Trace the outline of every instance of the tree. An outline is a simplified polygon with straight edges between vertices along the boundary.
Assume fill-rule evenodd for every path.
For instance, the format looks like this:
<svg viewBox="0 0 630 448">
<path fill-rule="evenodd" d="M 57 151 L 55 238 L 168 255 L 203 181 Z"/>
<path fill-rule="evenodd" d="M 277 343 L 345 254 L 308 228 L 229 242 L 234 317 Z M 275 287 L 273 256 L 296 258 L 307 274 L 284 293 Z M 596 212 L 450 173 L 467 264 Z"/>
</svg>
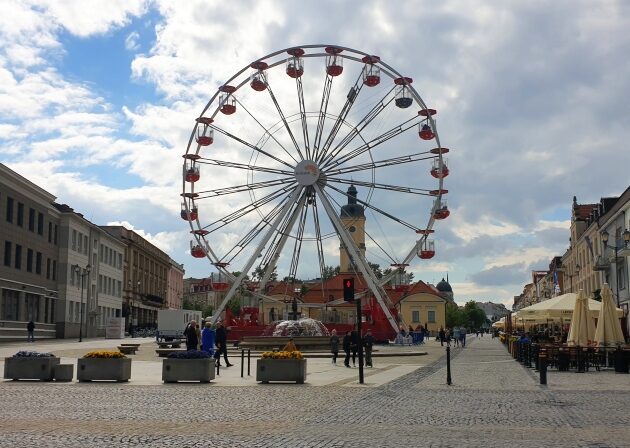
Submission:
<svg viewBox="0 0 630 448">
<path fill-rule="evenodd" d="M 240 299 L 235 297 L 228 302 L 227 306 L 234 315 L 237 316 L 240 314 L 241 308 L 240 303 Z"/>
<path fill-rule="evenodd" d="M 322 280 L 327 280 L 339 274 L 340 270 L 340 266 L 333 267 L 331 266 L 325 266 L 323 271 L 323 275 Z"/>
<path fill-rule="evenodd" d="M 464 311 L 460 307 L 452 303 L 448 303 L 446 309 L 446 327 L 451 328 L 459 326 L 467 326 L 466 324 L 467 320 Z"/>
<path fill-rule="evenodd" d="M 485 323 L 487 318 L 485 312 L 479 307 L 475 301 L 468 301 L 464 306 L 463 310 L 465 315 L 466 322 L 468 327 L 476 329 L 482 328 Z"/>
<path fill-rule="evenodd" d="M 205 317 L 212 316 L 214 311 L 214 309 L 212 306 L 208 305 L 202 311 L 202 316 Z"/>
<path fill-rule="evenodd" d="M 266 267 L 258 266 L 252 273 L 252 278 L 256 281 L 261 281 L 263 278 L 265 273 Z M 276 281 L 278 276 L 277 271 L 277 266 L 274 266 L 274 268 L 269 277 L 269 281 Z"/>
<path fill-rule="evenodd" d="M 375 263 L 369 262 L 368 263 L 369 267 L 370 267 L 377 279 L 379 279 L 383 277 L 383 273 L 380 268 L 380 265 Z"/>
<path fill-rule="evenodd" d="M 184 300 L 182 305 L 183 309 L 194 310 L 201 311 L 202 309 L 201 305 L 200 305 L 197 303 L 190 302 L 189 300 Z"/>
</svg>

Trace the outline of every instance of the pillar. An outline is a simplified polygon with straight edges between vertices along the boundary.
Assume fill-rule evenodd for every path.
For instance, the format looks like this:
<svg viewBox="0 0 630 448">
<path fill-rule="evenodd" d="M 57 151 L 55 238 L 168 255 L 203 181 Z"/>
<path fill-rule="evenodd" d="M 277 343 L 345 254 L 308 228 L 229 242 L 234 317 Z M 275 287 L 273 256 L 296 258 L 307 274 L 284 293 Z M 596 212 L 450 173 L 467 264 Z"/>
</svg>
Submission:
<svg viewBox="0 0 630 448">
<path fill-rule="evenodd" d="M 41 295 L 39 297 L 39 302 L 38 321 L 41 322 L 46 322 L 46 312 L 45 314 L 46 308 L 47 300 L 45 296 Z"/>
<path fill-rule="evenodd" d="M 26 295 L 24 291 L 20 291 L 19 293 L 18 300 L 18 313 L 17 320 L 20 321 L 26 321 L 27 318 Z"/>
</svg>

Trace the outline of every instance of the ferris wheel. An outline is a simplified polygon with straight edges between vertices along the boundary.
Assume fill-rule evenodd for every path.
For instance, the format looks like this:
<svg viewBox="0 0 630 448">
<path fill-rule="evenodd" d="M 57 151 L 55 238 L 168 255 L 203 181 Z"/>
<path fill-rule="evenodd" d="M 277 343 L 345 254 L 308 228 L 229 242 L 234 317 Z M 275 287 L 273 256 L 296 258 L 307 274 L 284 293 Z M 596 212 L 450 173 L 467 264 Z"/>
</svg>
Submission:
<svg viewBox="0 0 630 448">
<path fill-rule="evenodd" d="M 450 150 L 441 146 L 435 122 L 436 111 L 427 106 L 414 87 L 412 78 L 401 75 L 377 56 L 349 48 L 330 45 L 307 45 L 273 52 L 245 66 L 219 87 L 197 118 L 184 155 L 181 217 L 192 226 L 191 256 L 208 259 L 229 281 L 229 289 L 215 316 L 215 320 L 252 271 L 258 272 L 258 288 L 250 293 L 265 298 L 265 286 L 274 275 L 287 280 L 324 278 L 327 267 L 337 265 L 340 252 L 347 256 L 355 273 L 360 273 L 394 329 L 398 329 L 384 285 L 418 257 L 424 260 L 434 257 L 433 223 L 449 216 L 443 180 L 450 173 L 444 157 Z M 367 261 L 391 268 L 386 275 L 378 278 Z M 357 227 L 363 236 L 358 240 Z"/>
</svg>

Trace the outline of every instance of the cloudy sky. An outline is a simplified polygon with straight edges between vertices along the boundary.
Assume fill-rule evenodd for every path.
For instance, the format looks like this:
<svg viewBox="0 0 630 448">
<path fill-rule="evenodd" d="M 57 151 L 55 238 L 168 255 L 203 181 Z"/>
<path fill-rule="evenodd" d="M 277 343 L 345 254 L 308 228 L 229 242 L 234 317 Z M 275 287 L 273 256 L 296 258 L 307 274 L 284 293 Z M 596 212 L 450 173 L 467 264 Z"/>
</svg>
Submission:
<svg viewBox="0 0 630 448">
<path fill-rule="evenodd" d="M 457 300 L 478 299 L 509 303 L 531 277 L 532 269 L 544 269 L 554 255 L 561 255 L 567 247 L 571 201 L 596 202 L 600 197 L 618 195 L 628 187 L 630 125 L 630 3 L 623 1 L 377 1 L 135 1 L 3 1 L 0 17 L 0 161 L 50 192 L 97 224 L 123 223 L 141 233 L 186 266 L 187 275 L 204 276 L 213 270 L 207 261 L 192 258 L 189 253 L 190 228 L 179 217 L 182 155 L 186 150 L 195 121 L 218 87 L 243 67 L 269 53 L 289 47 L 319 43 L 334 44 L 374 54 L 406 76 L 410 76 L 426 104 L 437 109 L 440 144 L 451 149 L 448 158 L 451 175 L 445 179 L 451 216 L 435 225 L 436 256 L 428 262 L 417 259 L 410 266 L 416 277 L 435 284 L 448 272 Z M 305 83 L 307 99 L 320 99 L 321 93 Z M 334 252 L 336 243 L 328 243 L 326 249 Z M 282 80 L 278 76 L 277 88 L 283 92 Z"/>
</svg>

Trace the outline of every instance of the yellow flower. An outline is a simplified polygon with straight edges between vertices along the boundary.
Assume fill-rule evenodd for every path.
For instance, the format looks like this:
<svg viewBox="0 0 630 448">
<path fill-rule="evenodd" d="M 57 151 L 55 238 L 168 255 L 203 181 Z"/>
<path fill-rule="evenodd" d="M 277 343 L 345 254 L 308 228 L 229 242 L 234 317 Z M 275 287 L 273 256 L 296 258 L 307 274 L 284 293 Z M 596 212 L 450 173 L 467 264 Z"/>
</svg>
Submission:
<svg viewBox="0 0 630 448">
<path fill-rule="evenodd" d="M 120 352 L 116 351 L 99 350 L 97 351 L 93 351 L 89 352 L 82 357 L 87 358 L 99 358 L 103 359 L 112 358 L 126 358 L 126 356 Z"/>
</svg>

